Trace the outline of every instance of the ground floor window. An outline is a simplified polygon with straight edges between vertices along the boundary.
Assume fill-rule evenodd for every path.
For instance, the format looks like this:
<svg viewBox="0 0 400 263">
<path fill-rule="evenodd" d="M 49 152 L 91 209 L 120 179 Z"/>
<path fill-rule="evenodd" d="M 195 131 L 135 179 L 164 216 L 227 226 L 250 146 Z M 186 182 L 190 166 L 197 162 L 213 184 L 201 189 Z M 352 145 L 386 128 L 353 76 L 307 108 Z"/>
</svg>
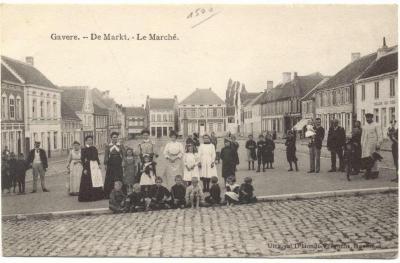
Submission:
<svg viewBox="0 0 400 263">
<path fill-rule="evenodd" d="M 163 136 L 168 136 L 167 129 L 167 127 L 163 127 Z"/>
<path fill-rule="evenodd" d="M 54 149 L 57 149 L 58 148 L 57 143 L 58 132 L 54 132 L 53 137 L 53 143 Z"/>
<path fill-rule="evenodd" d="M 151 136 L 155 136 L 156 132 L 156 131 L 155 127 L 151 127 Z"/>
</svg>

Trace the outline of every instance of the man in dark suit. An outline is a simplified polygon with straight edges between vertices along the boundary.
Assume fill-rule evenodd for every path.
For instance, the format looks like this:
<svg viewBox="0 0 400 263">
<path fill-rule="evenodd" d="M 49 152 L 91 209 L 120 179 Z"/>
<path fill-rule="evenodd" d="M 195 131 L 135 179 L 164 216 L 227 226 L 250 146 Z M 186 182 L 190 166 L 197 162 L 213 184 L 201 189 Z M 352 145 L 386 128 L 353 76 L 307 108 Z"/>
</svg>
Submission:
<svg viewBox="0 0 400 263">
<path fill-rule="evenodd" d="M 314 173 L 312 172 L 319 173 L 320 171 L 320 157 L 322 145 L 322 141 L 323 141 L 325 135 L 325 131 L 323 127 L 321 125 L 321 119 L 316 117 L 314 129 L 315 131 L 315 135 L 311 137 L 310 144 L 309 142 L 310 162 L 310 169 L 307 173 Z"/>
<path fill-rule="evenodd" d="M 35 148 L 29 152 L 28 159 L 27 158 L 28 163 L 32 166 L 33 178 L 33 189 L 31 193 L 36 193 L 37 189 L 37 183 L 38 175 L 40 175 L 41 185 L 43 192 L 48 192 L 50 191 L 46 189 L 45 184 L 45 174 L 46 170 L 48 167 L 48 163 L 46 154 L 45 150 L 41 149 L 40 146 L 40 142 L 35 142 Z"/>
<path fill-rule="evenodd" d="M 334 119 L 330 128 L 329 128 L 327 144 L 328 149 L 331 153 L 331 170 L 328 171 L 331 172 L 336 172 L 336 155 L 338 156 L 339 160 L 339 170 L 344 173 L 343 151 L 343 147 L 345 143 L 346 138 L 344 128 L 339 126 L 339 121 L 336 119 Z"/>
</svg>

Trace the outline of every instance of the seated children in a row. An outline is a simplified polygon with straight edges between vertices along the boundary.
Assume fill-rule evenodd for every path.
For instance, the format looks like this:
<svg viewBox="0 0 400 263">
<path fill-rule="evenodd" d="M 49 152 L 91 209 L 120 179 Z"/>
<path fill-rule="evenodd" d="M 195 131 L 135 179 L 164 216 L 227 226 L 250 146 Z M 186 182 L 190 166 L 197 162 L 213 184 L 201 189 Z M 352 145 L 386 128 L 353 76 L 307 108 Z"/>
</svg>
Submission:
<svg viewBox="0 0 400 263">
<path fill-rule="evenodd" d="M 248 177 L 244 178 L 244 183 L 240 185 L 236 184 L 236 179 L 233 177 L 229 177 L 227 180 L 225 199 L 227 205 L 238 204 L 246 204 L 256 202 L 256 198 L 254 194 L 254 189 L 252 185 L 252 178 Z"/>
</svg>

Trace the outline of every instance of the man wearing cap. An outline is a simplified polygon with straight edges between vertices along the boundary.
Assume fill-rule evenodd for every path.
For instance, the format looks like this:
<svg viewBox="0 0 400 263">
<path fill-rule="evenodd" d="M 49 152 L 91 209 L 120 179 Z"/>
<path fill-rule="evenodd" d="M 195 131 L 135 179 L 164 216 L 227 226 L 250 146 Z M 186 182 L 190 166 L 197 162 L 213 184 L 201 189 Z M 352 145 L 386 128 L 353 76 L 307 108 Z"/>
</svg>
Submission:
<svg viewBox="0 0 400 263">
<path fill-rule="evenodd" d="M 343 151 L 343 147 L 345 144 L 346 135 L 345 134 L 344 128 L 339 126 L 339 122 L 336 118 L 332 122 L 332 126 L 330 127 L 328 132 L 327 147 L 328 149 L 331 153 L 331 170 L 328 171 L 331 172 L 336 172 L 336 155 L 338 156 L 339 160 L 339 170 L 344 173 Z"/>
<path fill-rule="evenodd" d="M 40 142 L 36 141 L 34 145 L 35 145 L 35 148 L 30 151 L 27 159 L 29 164 L 32 165 L 33 179 L 33 189 L 31 193 L 36 193 L 37 189 L 37 183 L 38 175 L 40 175 L 41 185 L 43 193 L 44 192 L 48 192 L 50 191 L 46 189 L 45 184 L 45 173 L 48 166 L 47 158 L 45 150 L 41 149 L 40 146 Z"/>
<path fill-rule="evenodd" d="M 366 122 L 362 129 L 361 141 L 362 153 L 362 159 L 371 157 L 372 153 L 380 150 L 380 147 L 383 140 L 382 130 L 381 130 L 380 126 L 373 122 L 373 115 L 374 114 L 370 113 L 365 114 Z M 375 162 L 372 168 L 366 169 L 365 178 L 370 179 L 378 176 L 378 172 L 377 163 Z"/>
</svg>

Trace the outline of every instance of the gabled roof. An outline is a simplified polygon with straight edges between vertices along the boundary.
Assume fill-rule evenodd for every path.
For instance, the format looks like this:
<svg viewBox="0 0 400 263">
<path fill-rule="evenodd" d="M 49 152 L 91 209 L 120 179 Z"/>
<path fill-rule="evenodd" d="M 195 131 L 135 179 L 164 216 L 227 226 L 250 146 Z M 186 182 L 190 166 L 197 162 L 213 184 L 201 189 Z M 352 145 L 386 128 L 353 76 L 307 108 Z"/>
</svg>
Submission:
<svg viewBox="0 0 400 263">
<path fill-rule="evenodd" d="M 76 112 L 78 111 L 82 111 L 84 104 L 85 97 L 86 93 L 86 91 L 84 87 L 80 88 L 61 87 L 63 90 L 62 95 L 61 93 L 62 99 L 70 108 Z"/>
<path fill-rule="evenodd" d="M 81 120 L 76 114 L 74 110 L 70 108 L 64 100 L 61 100 L 61 112 L 62 120 L 68 120 L 81 121 Z"/>
<path fill-rule="evenodd" d="M 14 76 L 12 72 L 7 69 L 2 63 L 1 66 L 1 80 L 3 81 L 7 81 L 18 84 L 23 84 L 19 79 Z"/>
<path fill-rule="evenodd" d="M 97 104 L 98 107 L 102 108 L 108 110 L 106 109 L 111 109 L 112 105 L 108 105 L 108 103 L 103 97 L 101 92 L 97 89 L 92 89 L 91 92 L 92 96 L 93 104 Z"/>
<path fill-rule="evenodd" d="M 149 98 L 149 109 L 152 110 L 169 110 L 174 109 L 175 103 L 175 99 L 163 98 Z"/>
<path fill-rule="evenodd" d="M 311 99 L 312 95 L 314 94 L 316 90 L 318 90 L 320 86 L 324 84 L 330 77 L 327 76 L 322 80 L 315 86 L 304 95 L 301 99 L 302 101 Z"/>
<path fill-rule="evenodd" d="M 93 103 L 94 114 L 97 115 L 108 115 L 108 110 L 107 108 L 103 108 L 97 104 L 95 103 Z"/>
<path fill-rule="evenodd" d="M 25 84 L 30 84 L 51 88 L 57 88 L 51 81 L 47 79 L 45 75 L 44 75 L 37 69 L 33 66 L 27 63 L 22 62 L 5 56 L 1 56 L 1 58 L 10 68 L 16 72 L 18 76 L 22 78 L 25 82 Z"/>
<path fill-rule="evenodd" d="M 280 100 L 284 100 L 293 97 L 302 97 L 319 83 L 325 77 L 321 73 L 317 72 L 312 74 L 304 76 L 295 76 L 291 81 L 279 84 L 269 92 L 264 94 L 261 100 L 261 104 L 262 103 Z"/>
<path fill-rule="evenodd" d="M 145 116 L 146 114 L 145 109 L 141 107 L 126 107 L 125 110 L 126 116 Z"/>
<path fill-rule="evenodd" d="M 260 95 L 260 92 L 249 92 L 241 94 L 241 97 L 242 103 L 244 106 L 251 102 L 252 100 Z"/>
<path fill-rule="evenodd" d="M 213 104 L 211 105 L 218 104 L 224 104 L 224 101 L 220 98 L 218 96 L 215 92 L 210 89 L 197 89 L 192 93 L 179 104 L 182 105 L 200 105 Z"/>
<path fill-rule="evenodd" d="M 244 106 L 250 106 L 260 104 L 259 100 L 261 99 L 259 98 L 262 98 L 264 94 L 264 92 L 259 92 L 257 96 L 252 99 L 248 100 L 244 103 Z"/>
<path fill-rule="evenodd" d="M 370 65 L 365 72 L 361 75 L 360 79 L 363 79 L 372 77 L 380 75 L 391 72 L 397 71 L 398 69 L 398 51 L 385 55 L 381 57 Z"/>
</svg>

